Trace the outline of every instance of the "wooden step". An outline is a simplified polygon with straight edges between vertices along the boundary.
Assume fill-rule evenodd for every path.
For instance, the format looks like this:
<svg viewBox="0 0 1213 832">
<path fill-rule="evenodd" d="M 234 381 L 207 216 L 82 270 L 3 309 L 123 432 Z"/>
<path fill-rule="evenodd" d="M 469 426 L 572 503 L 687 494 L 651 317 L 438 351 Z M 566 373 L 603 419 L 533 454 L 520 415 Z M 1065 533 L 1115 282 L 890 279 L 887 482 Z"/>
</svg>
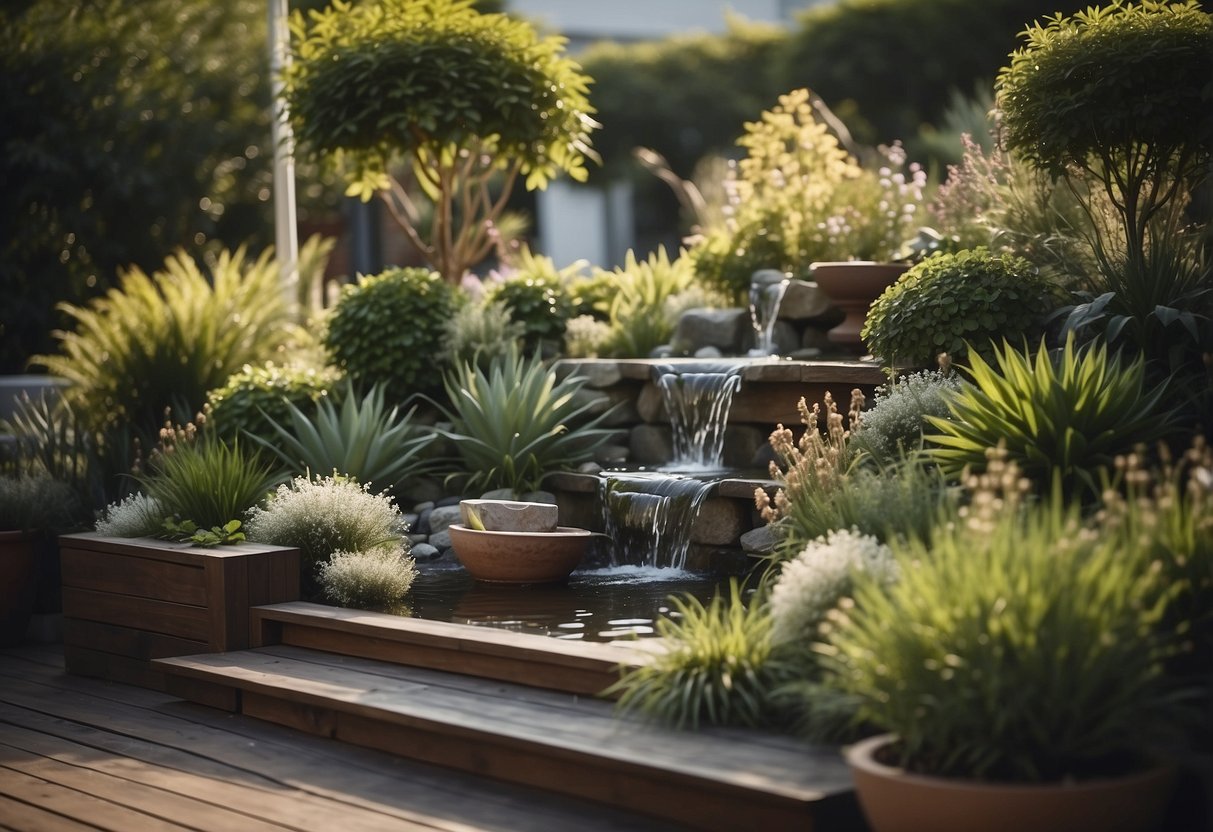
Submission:
<svg viewBox="0 0 1213 832">
<path fill-rule="evenodd" d="M 834 831 L 864 829 L 852 796 L 850 775 L 836 749 L 812 748 L 785 738 L 760 733 L 718 729 L 693 733 L 666 730 L 649 723 L 617 717 L 610 702 L 497 681 L 286 646 L 273 646 L 238 652 L 159 659 L 155 664 L 169 677 L 177 694 L 213 705 L 218 689 L 230 691 L 230 709 L 308 732 L 418 760 L 609 804 L 705 830 L 790 829 Z"/>
<path fill-rule="evenodd" d="M 548 637 L 469 625 L 419 619 L 299 602 L 257 607 L 251 611 L 252 647 L 283 644 L 384 661 L 581 694 L 597 695 L 618 679 L 620 668 L 634 666 L 650 660 L 652 649 L 619 644 L 570 642 Z"/>
</svg>

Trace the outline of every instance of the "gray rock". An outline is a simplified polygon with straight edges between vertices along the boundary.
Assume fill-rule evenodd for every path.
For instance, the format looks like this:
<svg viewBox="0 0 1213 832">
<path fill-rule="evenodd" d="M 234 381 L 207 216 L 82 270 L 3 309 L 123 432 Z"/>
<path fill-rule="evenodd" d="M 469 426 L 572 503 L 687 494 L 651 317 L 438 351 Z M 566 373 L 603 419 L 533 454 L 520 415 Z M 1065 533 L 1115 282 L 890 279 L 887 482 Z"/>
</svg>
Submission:
<svg viewBox="0 0 1213 832">
<path fill-rule="evenodd" d="M 701 347 L 712 346 L 718 348 L 725 354 L 739 354 L 744 338 L 751 326 L 748 310 L 740 309 L 710 309 L 698 308 L 684 312 L 678 322 L 671 344 L 677 354 L 695 354 Z"/>
<path fill-rule="evenodd" d="M 801 321 L 817 318 L 826 313 L 831 307 L 830 299 L 820 290 L 815 282 L 800 280 L 790 280 L 779 310 L 778 318 L 782 320 Z"/>
<path fill-rule="evenodd" d="M 709 498 L 704 504 L 691 528 L 691 542 L 700 544 L 726 546 L 735 544 L 742 533 L 748 526 L 749 510 L 741 501 L 721 498 Z"/>
<path fill-rule="evenodd" d="M 480 499 L 491 500 L 513 500 L 518 499 L 518 495 L 511 488 L 500 488 L 487 491 L 480 495 Z"/>
<path fill-rule="evenodd" d="M 615 466 L 626 462 L 629 457 L 629 447 L 622 445 L 612 445 L 603 445 L 594 452 L 594 462 L 586 464 L 596 465 L 598 470 L 582 473 L 597 473 L 603 465 L 610 466 Z"/>
<path fill-rule="evenodd" d="M 445 529 L 440 532 L 434 534 L 430 536 L 428 543 L 431 546 L 444 551 L 451 548 L 451 539 L 449 531 Z"/>
<path fill-rule="evenodd" d="M 405 536 L 410 543 L 410 545 L 415 545 L 427 542 L 428 538 L 428 534 L 410 533 Z"/>
<path fill-rule="evenodd" d="M 672 459 L 673 453 L 672 437 L 670 428 L 657 425 L 639 425 L 632 430 L 630 440 L 630 457 L 632 461 L 642 465 L 655 465 L 667 463 Z"/>
<path fill-rule="evenodd" d="M 576 470 L 578 473 L 590 475 L 595 475 L 600 474 L 603 470 L 603 466 L 597 462 L 591 461 L 589 462 L 585 462 L 579 465 Z"/>
<path fill-rule="evenodd" d="M 413 512 L 419 515 L 425 511 L 433 509 L 435 505 L 434 500 L 428 500 L 415 504 L 413 507 Z"/>
<path fill-rule="evenodd" d="M 552 492 L 541 490 L 526 492 L 521 495 L 521 500 L 530 502 L 556 505 L 557 502 L 556 495 Z"/>
<path fill-rule="evenodd" d="M 419 515 L 416 513 L 404 513 L 402 516 L 402 520 L 409 530 L 415 529 L 419 520 Z"/>
<path fill-rule="evenodd" d="M 650 351 L 649 358 L 662 359 L 673 357 L 677 354 L 672 344 L 663 344 L 655 347 Z"/>
<path fill-rule="evenodd" d="M 465 500 L 460 503 L 461 518 L 464 525 L 471 526 L 470 515 L 474 511 L 484 528 L 490 531 L 533 532 L 543 532 L 554 531 L 558 524 L 558 509 L 556 505 L 548 503 L 482 499 L 480 500 Z"/>
<path fill-rule="evenodd" d="M 558 361 L 553 364 L 553 370 L 560 379 L 576 374 L 586 379 L 585 384 L 589 387 L 599 389 L 609 387 L 620 382 L 622 377 L 619 365 L 616 361 L 608 359 L 580 359 L 574 363 L 566 361 Z"/>
<path fill-rule="evenodd" d="M 412 557 L 419 562 L 428 562 L 433 561 L 441 557 L 441 553 L 438 548 L 428 543 L 422 542 L 412 546 L 411 551 Z"/>
<path fill-rule="evenodd" d="M 430 517 L 434 509 L 432 505 L 421 510 L 419 514 L 417 523 L 413 528 L 415 532 L 427 535 L 430 533 Z"/>
<path fill-rule="evenodd" d="M 438 533 L 444 532 L 454 523 L 461 522 L 461 511 L 459 505 L 451 506 L 441 506 L 434 509 L 429 516 L 429 523 L 430 543 L 435 546 L 440 545 L 433 540 Z"/>
<path fill-rule="evenodd" d="M 765 556 L 774 552 L 781 538 L 772 525 L 768 524 L 748 531 L 740 536 L 741 547 L 747 554 L 757 556 Z"/>
<path fill-rule="evenodd" d="M 719 347 L 709 345 L 701 347 L 695 351 L 694 356 L 696 358 L 711 359 L 724 357 Z"/>
</svg>

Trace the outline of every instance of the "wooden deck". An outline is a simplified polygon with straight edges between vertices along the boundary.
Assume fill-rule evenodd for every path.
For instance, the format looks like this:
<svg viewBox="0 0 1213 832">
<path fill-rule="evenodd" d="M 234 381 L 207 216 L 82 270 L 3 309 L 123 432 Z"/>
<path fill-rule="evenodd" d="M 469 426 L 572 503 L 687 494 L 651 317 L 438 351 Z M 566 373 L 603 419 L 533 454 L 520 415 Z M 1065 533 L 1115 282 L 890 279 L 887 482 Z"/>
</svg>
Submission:
<svg viewBox="0 0 1213 832">
<path fill-rule="evenodd" d="M 60 645 L 0 649 L 0 829 L 34 832 L 38 830 L 72 830 L 236 832 L 422 830 L 532 830 L 536 832 L 673 830 L 680 827 L 618 810 L 424 764 L 184 702 L 160 692 L 65 674 Z"/>
</svg>

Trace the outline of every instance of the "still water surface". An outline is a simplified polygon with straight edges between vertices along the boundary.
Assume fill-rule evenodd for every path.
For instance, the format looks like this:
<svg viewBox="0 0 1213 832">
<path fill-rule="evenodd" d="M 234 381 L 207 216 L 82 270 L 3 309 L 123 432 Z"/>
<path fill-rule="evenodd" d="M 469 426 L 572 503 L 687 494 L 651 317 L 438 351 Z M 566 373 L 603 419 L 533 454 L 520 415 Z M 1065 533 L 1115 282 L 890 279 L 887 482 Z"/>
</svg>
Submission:
<svg viewBox="0 0 1213 832">
<path fill-rule="evenodd" d="M 565 639 L 603 642 L 656 635 L 656 620 L 675 614 L 668 596 L 690 594 L 707 603 L 722 583 L 722 579 L 677 569 L 628 566 L 576 570 L 565 584 L 513 586 L 475 582 L 461 566 L 453 564 L 419 564 L 419 573 L 407 600 L 414 617 L 486 626 Z"/>
</svg>

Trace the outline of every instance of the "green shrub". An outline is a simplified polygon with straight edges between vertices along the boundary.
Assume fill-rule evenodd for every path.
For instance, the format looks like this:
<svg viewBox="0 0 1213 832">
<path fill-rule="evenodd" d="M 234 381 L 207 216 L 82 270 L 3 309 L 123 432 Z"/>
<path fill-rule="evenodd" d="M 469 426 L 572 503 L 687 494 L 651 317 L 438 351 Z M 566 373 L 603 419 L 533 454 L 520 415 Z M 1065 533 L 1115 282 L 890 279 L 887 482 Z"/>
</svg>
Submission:
<svg viewBox="0 0 1213 832">
<path fill-rule="evenodd" d="M 523 349 L 527 352 L 541 350 L 549 356 L 559 352 L 567 321 L 573 315 L 573 306 L 566 290 L 567 284 L 576 278 L 583 264 L 579 261 L 563 269 L 557 269 L 553 261 L 546 256 L 533 254 L 524 247 L 505 270 L 505 280 L 488 291 L 486 301 L 503 305 L 512 321 L 523 326 Z"/>
<path fill-rule="evenodd" d="M 1147 388 L 1142 356 L 1126 362 L 1121 356 L 1110 356 L 1103 342 L 1077 348 L 1071 335 L 1055 362 L 1042 341 L 1034 359 L 1006 343 L 994 352 L 994 367 L 973 352 L 969 372 L 971 380 L 947 400 L 952 418 L 927 417 L 938 433 L 926 435 L 928 457 L 954 477 L 967 468 L 977 471 L 985 469 L 989 450 L 999 446 L 1033 480 L 1048 485 L 1056 476 L 1065 488 L 1081 486 L 1098 495 L 1100 469 L 1110 468 L 1117 454 L 1127 453 L 1140 443 L 1150 443 L 1166 435 L 1173 427 L 1172 415 L 1159 409 L 1163 387 Z"/>
<path fill-rule="evenodd" d="M 519 344 L 525 333 L 523 322 L 512 320 L 506 304 L 500 301 L 489 301 L 481 303 L 468 303 L 459 307 L 447 323 L 444 333 L 443 354 L 445 363 L 452 365 L 459 363 L 476 363 L 484 366 L 490 357 Z"/>
<path fill-rule="evenodd" d="M 564 341 L 564 355 L 568 358 L 593 358 L 605 356 L 612 332 L 609 324 L 588 314 L 573 316 L 567 323 Z"/>
<path fill-rule="evenodd" d="M 334 553 L 330 559 L 320 564 L 318 571 L 318 581 L 328 599 L 341 606 L 362 609 L 382 609 L 400 601 L 408 592 L 416 576 L 416 565 L 400 546 L 379 546 L 365 551 Z"/>
<path fill-rule="evenodd" d="M 81 525 L 82 511 L 78 496 L 70 484 L 55 479 L 45 474 L 29 476 L 0 475 L 0 530 L 47 533 L 55 534 L 71 531 Z"/>
<path fill-rule="evenodd" d="M 1045 315 L 1056 307 L 1056 292 L 1024 259 L 980 248 L 956 253 L 936 253 L 907 271 L 871 305 L 861 336 L 869 350 L 893 366 L 933 366 L 939 354 L 945 353 L 958 362 L 971 350 L 989 356 L 993 339 L 1005 338 L 1013 341 L 1039 335 Z"/>
<path fill-rule="evenodd" d="M 900 580 L 890 586 L 856 575 L 855 603 L 832 615 L 819 652 L 824 684 L 854 701 L 859 721 L 898 734 L 896 763 L 922 774 L 1020 782 L 1049 782 L 1074 777 L 1108 775 L 1139 763 L 1135 753 L 1154 746 L 1176 719 L 1176 701 L 1162 665 L 1175 643 L 1160 627 L 1169 601 L 1180 588 L 1167 585 L 1142 548 L 1126 537 L 1083 526 L 1079 505 L 1066 505 L 1060 493 L 1026 507 L 1012 492 L 990 488 L 972 501 L 980 509 L 961 522 L 951 515 L 942 516 L 929 545 L 915 539 L 890 542 L 902 566 Z M 1019 483 L 1013 467 L 993 472 L 991 479 Z"/>
<path fill-rule="evenodd" d="M 369 493 L 366 487 L 347 479 L 317 476 L 313 479 L 298 477 L 288 485 L 281 485 L 261 506 L 252 509 L 246 526 L 249 540 L 300 549 L 304 582 L 310 593 L 315 591 L 314 577 L 318 566 L 338 552 L 365 552 L 385 546 L 401 549 L 405 529 L 403 518 L 391 497 Z"/>
<path fill-rule="evenodd" d="M 453 429 L 443 432 L 454 444 L 467 476 L 466 489 L 509 488 L 519 494 L 536 489 L 546 473 L 571 468 L 592 458 L 594 450 L 608 439 L 612 432 L 599 426 L 604 416 L 586 417 L 594 402 L 579 402 L 576 395 L 585 381 L 574 375 L 558 381 L 554 372 L 546 368 L 537 355 L 527 360 L 515 348 L 494 357 L 487 370 L 461 363 L 445 380 L 452 409 Z"/>
<path fill-rule="evenodd" d="M 917 373 L 899 376 L 890 384 L 877 388 L 873 406 L 862 413 L 861 427 L 852 436 L 852 446 L 871 456 L 878 462 L 883 464 L 895 461 L 920 449 L 927 416 L 946 418 L 949 414 L 946 398 L 961 387 L 960 374 L 935 371 L 924 371 Z"/>
<path fill-rule="evenodd" d="M 350 478 L 377 493 L 402 486 L 409 478 L 428 470 L 431 463 L 423 455 L 436 436 L 412 420 L 417 408 L 401 413 L 398 407 L 387 409 L 382 386 L 375 386 L 360 400 L 347 390 L 339 409 L 330 399 L 320 399 L 312 416 L 287 403 L 289 422 L 270 421 L 267 436 L 253 436 L 254 440 L 281 460 L 290 474 L 332 475 Z"/>
<path fill-rule="evenodd" d="M 760 726 L 772 722 L 773 711 L 768 692 L 787 677 L 790 668 L 772 652 L 771 620 L 763 604 L 743 604 L 737 580 L 732 580 L 728 597 L 718 594 L 706 606 L 695 597 L 669 599 L 678 618 L 659 618 L 656 625 L 666 649 L 654 654 L 653 661 L 626 671 L 608 692 L 620 694 L 617 707 L 624 712 L 637 712 L 676 727 L 696 729 L 700 724 Z"/>
<path fill-rule="evenodd" d="M 274 357 L 295 333 L 278 281 L 278 265 L 266 254 L 250 262 L 241 248 L 234 253 L 222 252 L 207 277 L 195 261 L 182 252 L 167 259 L 163 269 L 150 276 L 134 267 L 120 275 L 119 287 L 81 307 L 65 303 L 59 308 L 75 322 L 75 330 L 60 333 L 61 353 L 34 359 L 53 373 L 73 382 L 64 395 L 96 430 L 113 425 L 128 425 L 144 437 L 154 437 L 163 420 L 166 406 L 192 416 L 203 405 L 208 391 L 221 386 L 246 364 L 259 364 Z"/>
<path fill-rule="evenodd" d="M 144 491 L 164 511 L 163 518 L 172 518 L 179 522 L 189 521 L 204 529 L 225 525 L 230 521 L 244 518 L 249 509 L 258 503 L 278 480 L 271 468 L 259 455 L 247 452 L 236 439 L 230 444 L 213 437 L 192 438 L 188 428 L 168 438 L 149 461 L 149 471 L 136 476 Z"/>
<path fill-rule="evenodd" d="M 444 282 L 437 273 L 415 268 L 396 268 L 374 276 L 360 278 L 358 283 L 343 288 L 338 302 L 329 318 L 322 340 L 334 362 L 357 385 L 364 388 L 382 384 L 389 399 L 400 401 L 415 393 L 435 389 L 441 380 L 441 369 L 434 366 L 434 347 L 441 342 L 446 324 L 454 312 L 458 301 L 457 290 Z"/>
<path fill-rule="evenodd" d="M 341 375 L 335 369 L 288 366 L 267 362 L 259 366 L 246 366 L 227 380 L 224 385 L 208 392 L 208 428 L 226 438 L 234 438 L 242 434 L 265 435 L 270 422 L 284 423 L 289 417 L 288 403 L 310 415 L 319 399 L 331 394 Z"/>
</svg>

